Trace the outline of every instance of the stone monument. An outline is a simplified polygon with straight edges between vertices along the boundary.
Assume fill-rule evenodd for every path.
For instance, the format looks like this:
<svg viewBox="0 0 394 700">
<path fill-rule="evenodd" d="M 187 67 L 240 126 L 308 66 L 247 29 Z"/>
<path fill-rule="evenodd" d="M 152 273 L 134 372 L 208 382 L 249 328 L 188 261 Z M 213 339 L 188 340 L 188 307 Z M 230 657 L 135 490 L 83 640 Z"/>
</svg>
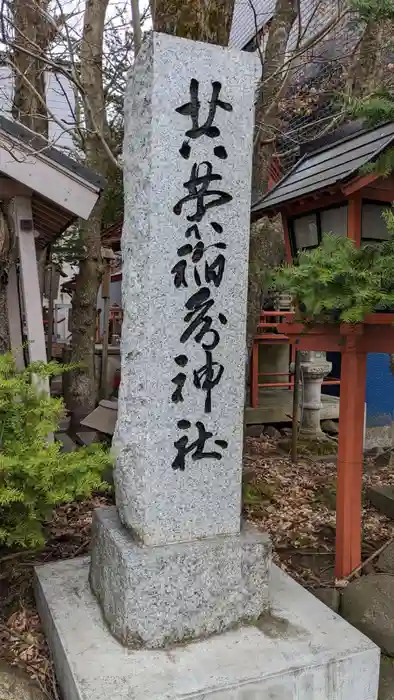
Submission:
<svg viewBox="0 0 394 700">
<path fill-rule="evenodd" d="M 378 652 L 372 643 L 324 608 L 322 604 L 274 567 L 270 584 L 271 555 L 269 538 L 250 526 L 241 526 L 241 497 L 247 277 L 255 87 L 261 68 L 254 55 L 154 33 L 138 55 L 125 99 L 123 274 L 122 378 L 114 449 L 117 456 L 115 472 L 116 508 L 98 509 L 94 515 L 91 563 L 79 559 L 37 569 L 37 602 L 52 651 L 64 700 L 261 700 L 349 700 L 376 700 Z"/>
<path fill-rule="evenodd" d="M 123 277 L 122 376 L 115 441 L 117 457 L 115 480 L 117 509 L 97 511 L 95 515 L 90 579 L 112 633 L 126 645 L 143 644 L 158 646 L 216 632 L 259 616 L 268 606 L 269 537 L 250 527 L 240 530 L 244 383 L 244 361 L 254 99 L 259 63 L 253 54 L 233 54 L 208 44 L 197 62 L 194 43 L 164 35 L 153 35 L 139 55 L 125 101 L 125 146 L 124 150 L 125 220 L 122 237 Z M 167 77 L 176 54 L 178 69 L 172 80 Z"/>
</svg>

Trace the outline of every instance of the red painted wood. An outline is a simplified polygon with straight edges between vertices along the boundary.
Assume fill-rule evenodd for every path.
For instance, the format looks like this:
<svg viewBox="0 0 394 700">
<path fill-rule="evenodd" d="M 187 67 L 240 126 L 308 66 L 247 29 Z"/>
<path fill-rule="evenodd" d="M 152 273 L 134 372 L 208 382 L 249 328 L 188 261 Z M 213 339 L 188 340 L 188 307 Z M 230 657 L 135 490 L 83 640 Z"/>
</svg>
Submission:
<svg viewBox="0 0 394 700">
<path fill-rule="evenodd" d="M 363 189 L 361 194 L 362 194 L 363 199 L 368 199 L 377 201 L 389 204 L 394 200 L 394 186 L 389 190 L 380 189 L 376 189 L 371 187 L 366 187 L 368 188 Z"/>
<path fill-rule="evenodd" d="M 339 419 L 339 436 L 337 470 L 336 523 L 336 550 L 335 575 L 337 579 L 342 579 L 361 564 L 361 554 L 362 528 L 361 517 L 362 507 L 361 502 L 362 484 L 363 445 L 366 368 L 366 353 L 356 351 L 354 347 L 348 345 L 346 351 L 342 353 L 340 414 Z"/>
<path fill-rule="evenodd" d="M 278 183 L 282 176 L 281 171 L 281 167 L 280 162 L 278 157 L 274 155 L 271 160 L 269 167 L 268 176 L 268 192 Z"/>
<path fill-rule="evenodd" d="M 251 367 L 251 387 L 250 391 L 251 395 L 251 408 L 258 408 L 258 373 L 259 345 L 257 342 L 253 342 L 252 350 Z"/>
<path fill-rule="evenodd" d="M 394 334 L 391 329 L 388 335 L 386 327 L 382 333 L 383 326 L 376 326 L 374 331 L 374 327 L 370 327 L 361 341 L 359 350 L 365 353 L 394 353 Z"/>
<path fill-rule="evenodd" d="M 377 180 L 379 177 L 379 173 L 369 173 L 369 174 L 358 176 L 352 180 L 346 185 L 342 187 L 342 191 L 346 197 L 360 191 L 362 188 L 366 187 Z"/>
<path fill-rule="evenodd" d="M 286 215 L 282 213 L 282 223 L 284 234 L 285 251 L 286 255 L 286 260 L 288 264 L 292 264 L 293 260 L 292 252 L 291 248 L 289 231 L 288 226 L 288 219 Z"/>
<path fill-rule="evenodd" d="M 301 323 L 283 323 L 278 325 L 279 331 L 285 333 L 299 349 L 326 351 L 336 348 L 342 353 L 341 380 L 341 390 L 337 474 L 336 577 L 343 578 L 361 563 L 361 511 L 363 444 L 366 369 L 367 352 L 394 352 L 394 314 L 371 314 L 366 318 L 365 323 L 332 325 L 308 326 Z"/>
<path fill-rule="evenodd" d="M 325 208 L 337 204 L 344 204 L 348 201 L 340 190 L 336 193 L 322 192 L 321 195 L 317 199 L 312 196 L 309 198 L 301 201 L 297 200 L 287 205 L 280 208 L 279 213 L 284 212 L 287 217 L 292 217 L 315 210 Z"/>
<path fill-rule="evenodd" d="M 394 324 L 394 313 L 373 313 L 366 316 L 363 322 L 368 325 L 387 325 Z"/>
<path fill-rule="evenodd" d="M 265 321 L 263 320 L 270 317 L 280 317 L 287 318 L 292 320 L 294 317 L 294 313 L 293 311 L 289 311 L 263 310 L 265 311 L 261 311 L 260 318 L 261 321 Z"/>
<path fill-rule="evenodd" d="M 358 339 L 358 348 L 360 352 L 369 353 L 377 352 L 382 353 L 394 353 L 394 314 L 370 314 L 363 324 L 355 324 L 325 325 L 307 326 L 301 323 L 278 323 L 278 331 L 289 338 L 289 342 L 296 345 L 297 349 L 303 350 L 338 351 L 343 352 L 344 342 L 344 337 L 347 333 L 349 328 L 362 327 L 363 332 Z"/>
<path fill-rule="evenodd" d="M 355 242 L 356 247 L 360 248 L 361 242 L 361 222 L 362 202 L 360 192 L 357 192 L 350 197 L 349 196 L 348 205 L 348 222 L 347 237 L 351 239 Z"/>
<path fill-rule="evenodd" d="M 263 344 L 271 344 L 273 343 L 288 344 L 289 340 L 287 336 L 281 334 L 275 333 L 263 333 L 255 336 L 254 340 Z"/>
</svg>

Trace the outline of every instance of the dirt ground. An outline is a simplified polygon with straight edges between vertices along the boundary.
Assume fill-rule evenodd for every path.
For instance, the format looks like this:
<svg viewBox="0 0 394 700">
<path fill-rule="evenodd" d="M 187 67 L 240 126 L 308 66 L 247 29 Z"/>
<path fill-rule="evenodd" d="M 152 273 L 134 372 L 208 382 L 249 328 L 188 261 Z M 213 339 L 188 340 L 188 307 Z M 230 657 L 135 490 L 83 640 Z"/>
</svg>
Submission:
<svg viewBox="0 0 394 700">
<path fill-rule="evenodd" d="M 274 558 L 277 563 L 307 588 L 334 584 L 335 510 L 335 491 L 336 467 L 334 462 L 319 462 L 303 457 L 296 466 L 279 452 L 274 442 L 265 437 L 247 439 L 244 469 L 245 474 L 243 492 L 244 516 L 271 535 L 275 552 Z M 59 700 L 50 657 L 35 606 L 32 584 L 34 565 L 79 556 L 89 552 L 91 517 L 94 507 L 112 502 L 110 497 L 98 496 L 88 502 L 76 503 L 58 508 L 47 528 L 48 541 L 44 551 L 20 552 L 0 551 L 0 655 L 7 661 L 22 668 L 39 683 L 49 700 Z M 363 503 L 363 559 L 368 557 L 394 535 L 394 522 L 381 515 L 370 505 Z M 376 468 L 371 460 L 365 464 L 364 487 L 374 484 L 394 485 L 394 470 L 391 466 Z"/>
</svg>

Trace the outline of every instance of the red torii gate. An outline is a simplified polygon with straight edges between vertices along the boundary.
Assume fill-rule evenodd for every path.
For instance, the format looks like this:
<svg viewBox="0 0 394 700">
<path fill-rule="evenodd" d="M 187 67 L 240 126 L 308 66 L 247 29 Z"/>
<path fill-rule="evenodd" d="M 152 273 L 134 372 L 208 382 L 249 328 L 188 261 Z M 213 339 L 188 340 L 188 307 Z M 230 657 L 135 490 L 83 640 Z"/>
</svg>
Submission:
<svg viewBox="0 0 394 700">
<path fill-rule="evenodd" d="M 252 209 L 252 220 L 281 213 L 288 262 L 292 262 L 300 248 L 314 247 L 320 243 L 322 233 L 329 232 L 352 239 L 358 247 L 365 241 L 381 241 L 389 236 L 382 215 L 382 208 L 388 208 L 394 200 L 394 176 L 384 178 L 374 172 L 363 175 L 364 166 L 374 161 L 394 143 L 394 124 L 390 123 L 369 131 L 361 131 L 307 155 L 259 202 Z M 278 330 L 301 350 L 336 351 L 342 354 L 336 510 L 336 559 L 335 574 L 338 579 L 343 578 L 361 564 L 361 505 L 366 369 L 366 355 L 371 352 L 388 353 L 394 352 L 394 314 L 387 313 L 372 314 L 359 324 L 340 324 L 308 326 L 290 321 L 280 325 Z"/>
<path fill-rule="evenodd" d="M 343 578 L 361 564 L 361 510 L 364 428 L 364 415 L 366 372 L 366 355 L 371 352 L 388 353 L 394 351 L 394 314 L 383 314 L 372 314 L 359 324 L 318 325 L 314 327 L 307 327 L 299 323 L 284 323 L 280 325 L 280 331 L 286 334 L 299 350 L 337 351 L 342 355 L 338 456 L 337 463 L 336 523 L 336 558 L 335 573 L 337 578 Z"/>
</svg>

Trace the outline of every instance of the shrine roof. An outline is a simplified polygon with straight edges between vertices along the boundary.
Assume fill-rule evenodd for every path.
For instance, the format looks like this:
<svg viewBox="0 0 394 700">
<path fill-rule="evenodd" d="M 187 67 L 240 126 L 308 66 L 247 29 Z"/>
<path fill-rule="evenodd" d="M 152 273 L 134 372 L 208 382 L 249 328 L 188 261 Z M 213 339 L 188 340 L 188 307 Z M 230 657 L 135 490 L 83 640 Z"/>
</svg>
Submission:
<svg viewBox="0 0 394 700">
<path fill-rule="evenodd" d="M 282 205 L 307 197 L 328 187 L 347 181 L 358 174 L 361 168 L 374 160 L 394 142 L 394 123 L 391 122 L 378 127 L 353 134 L 305 155 L 296 164 L 267 194 L 252 206 L 252 218 L 256 219 L 271 211 L 280 209 Z"/>
<path fill-rule="evenodd" d="M 29 197 L 31 201 L 32 214 L 37 246 L 43 247 L 57 239 L 78 217 L 87 220 L 105 184 L 104 178 L 54 147 L 40 135 L 19 123 L 0 115 L 0 200 L 7 200 L 19 195 Z"/>
<path fill-rule="evenodd" d="M 75 160 L 66 155 L 61 151 L 51 146 L 45 138 L 16 121 L 12 120 L 0 115 L 0 132 L 3 132 L 23 143 L 34 151 L 43 155 L 55 164 L 59 165 L 63 168 L 76 175 L 97 188 L 102 189 L 105 184 L 105 180 L 102 176 Z"/>
</svg>

